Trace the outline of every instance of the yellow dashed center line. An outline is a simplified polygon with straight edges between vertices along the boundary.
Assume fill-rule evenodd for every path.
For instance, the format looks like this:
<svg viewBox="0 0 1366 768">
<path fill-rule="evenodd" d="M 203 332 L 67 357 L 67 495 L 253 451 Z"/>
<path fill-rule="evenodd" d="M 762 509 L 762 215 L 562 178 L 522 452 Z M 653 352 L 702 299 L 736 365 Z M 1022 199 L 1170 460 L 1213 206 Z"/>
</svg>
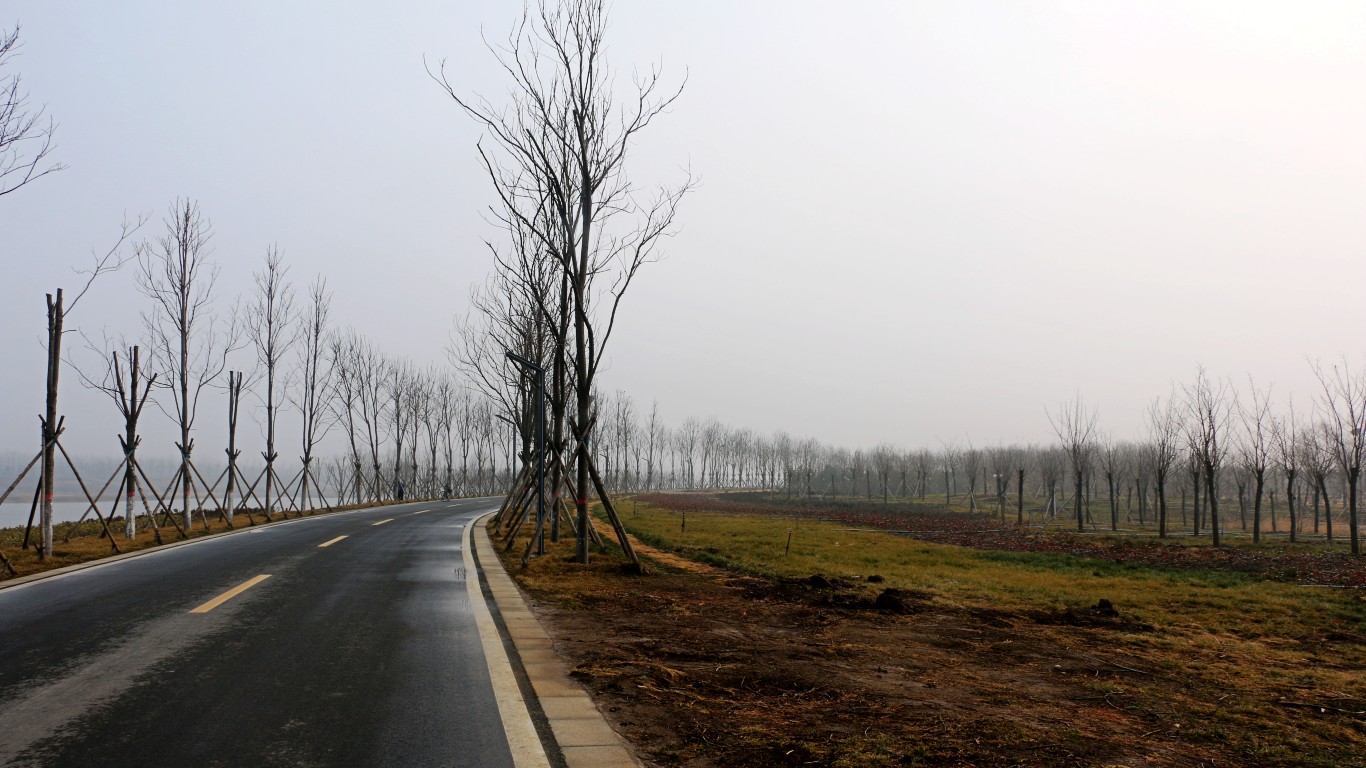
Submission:
<svg viewBox="0 0 1366 768">
<path fill-rule="evenodd" d="M 372 523 L 372 526 L 378 526 L 393 521 L 393 518 L 390 518 Z"/>
<path fill-rule="evenodd" d="M 319 548 L 325 548 L 339 542 L 349 537 L 346 535 L 342 535 L 335 538 L 325 542 L 318 545 Z"/>
<path fill-rule="evenodd" d="M 417 515 L 422 514 L 428 510 L 421 510 L 412 513 L 413 515 Z"/>
<path fill-rule="evenodd" d="M 190 611 L 190 613 L 196 613 L 200 614 L 209 612 L 215 608 L 254 586 L 269 578 L 270 574 L 262 574 L 254 577 Z"/>
</svg>

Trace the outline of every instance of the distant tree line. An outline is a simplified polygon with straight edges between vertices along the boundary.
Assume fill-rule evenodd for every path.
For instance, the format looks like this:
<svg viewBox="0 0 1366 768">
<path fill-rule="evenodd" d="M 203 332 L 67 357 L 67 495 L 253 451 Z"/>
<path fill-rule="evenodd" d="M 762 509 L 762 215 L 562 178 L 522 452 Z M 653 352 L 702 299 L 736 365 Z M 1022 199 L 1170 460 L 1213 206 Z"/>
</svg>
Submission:
<svg viewBox="0 0 1366 768">
<path fill-rule="evenodd" d="M 1199 369 L 1194 381 L 1153 402 L 1145 414 L 1145 434 L 1122 440 L 1099 429 L 1097 412 L 1079 397 L 1048 411 L 1057 443 L 976 445 L 966 438 L 910 449 L 886 443 L 852 450 L 781 432 L 769 435 L 691 417 L 672 427 L 660 422 L 657 405 L 642 415 L 625 392 L 603 400 L 597 411 L 603 435 L 595 445 L 611 486 L 624 491 L 719 489 L 763 489 L 803 498 L 855 497 L 870 501 L 916 500 L 959 505 L 1015 523 L 1068 521 L 1080 530 L 1150 528 L 1163 537 L 1178 531 L 1209 537 L 1217 545 L 1226 531 L 1246 532 L 1255 542 L 1272 533 L 1294 541 L 1308 535 L 1349 540 L 1353 554 L 1359 554 L 1358 488 L 1366 429 L 1366 369 L 1340 363 L 1314 367 L 1321 389 L 1303 410 L 1288 396 L 1278 407 L 1269 390 L 1250 380 L 1242 390 Z"/>
</svg>

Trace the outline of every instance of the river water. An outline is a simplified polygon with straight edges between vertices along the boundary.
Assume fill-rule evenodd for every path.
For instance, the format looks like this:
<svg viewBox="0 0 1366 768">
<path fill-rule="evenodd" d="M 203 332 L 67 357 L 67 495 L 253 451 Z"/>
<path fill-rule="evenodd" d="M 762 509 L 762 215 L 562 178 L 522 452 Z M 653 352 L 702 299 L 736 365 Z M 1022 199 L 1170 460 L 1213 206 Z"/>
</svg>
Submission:
<svg viewBox="0 0 1366 768">
<path fill-rule="evenodd" d="M 32 497 L 17 502 L 12 498 L 0 506 L 0 528 L 7 527 L 24 526 L 28 519 Z M 89 506 L 87 502 L 57 501 L 54 505 L 54 522 L 70 521 L 79 519 Z M 101 503 L 100 512 L 107 515 L 112 499 L 107 498 Z M 35 513 L 34 525 L 38 525 L 38 517 Z M 92 512 L 90 518 L 95 519 Z"/>
</svg>

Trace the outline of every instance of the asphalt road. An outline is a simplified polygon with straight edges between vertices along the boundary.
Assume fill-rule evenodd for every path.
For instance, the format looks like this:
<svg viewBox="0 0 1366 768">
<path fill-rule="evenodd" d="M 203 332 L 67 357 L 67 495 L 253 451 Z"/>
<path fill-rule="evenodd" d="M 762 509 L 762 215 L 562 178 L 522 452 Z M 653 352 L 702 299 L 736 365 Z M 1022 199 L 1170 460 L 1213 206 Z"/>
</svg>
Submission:
<svg viewBox="0 0 1366 768">
<path fill-rule="evenodd" d="M 513 765 L 466 588 L 460 538 L 466 523 L 497 504 L 494 500 L 410 504 L 309 518 L 195 543 L 0 591 L 0 764 L 20 766 L 470 766 L 494 768 Z M 217 603 L 224 594 L 249 582 L 243 592 Z"/>
</svg>

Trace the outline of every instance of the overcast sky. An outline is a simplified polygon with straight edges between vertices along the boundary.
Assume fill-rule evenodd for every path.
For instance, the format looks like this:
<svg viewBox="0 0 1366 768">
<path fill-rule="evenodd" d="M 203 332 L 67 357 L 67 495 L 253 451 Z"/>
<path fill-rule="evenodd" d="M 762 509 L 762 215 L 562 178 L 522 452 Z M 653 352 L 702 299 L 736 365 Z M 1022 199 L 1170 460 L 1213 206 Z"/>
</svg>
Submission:
<svg viewBox="0 0 1366 768">
<path fill-rule="evenodd" d="M 677 181 L 688 166 L 702 182 L 681 208 L 681 232 L 632 289 L 602 386 L 658 402 L 670 422 L 693 414 L 764 431 L 782 429 L 853 447 L 888 441 L 908 446 L 1051 439 L 1044 409 L 1081 392 L 1119 437 L 1137 435 L 1144 405 L 1205 365 L 1213 375 L 1270 382 L 1307 404 L 1315 392 L 1307 358 L 1361 357 L 1366 248 L 1366 3 L 750 2 L 703 0 L 685 3 L 617 2 L 607 55 L 621 71 L 658 64 L 670 82 L 688 81 L 682 99 L 634 147 L 632 176 L 643 185 Z M 78 284 L 70 271 L 113 240 L 124 212 L 154 216 L 143 235 L 159 235 L 167 206 L 179 195 L 197 199 L 213 224 L 221 308 L 240 300 L 269 245 L 278 243 L 300 284 L 323 272 L 336 292 L 337 318 L 417 363 L 440 362 L 451 321 L 491 266 L 482 242 L 498 233 L 483 217 L 492 195 L 475 156 L 477 129 L 427 77 L 422 60 L 443 60 L 456 87 L 498 101 L 507 88 L 479 36 L 505 36 L 521 6 L 513 2 L 307 0 L 246 2 L 4 0 L 0 26 L 22 25 L 23 54 L 13 62 L 33 100 L 59 121 L 57 159 L 70 167 L 0 200 L 0 444 L 37 446 L 45 291 Z M 129 270 L 99 283 L 70 321 L 93 332 L 135 333 L 142 305 Z M 73 442 L 116 450 L 114 410 L 68 379 L 63 390 Z M 225 406 L 216 394 L 205 402 L 204 426 L 216 428 Z"/>
</svg>

